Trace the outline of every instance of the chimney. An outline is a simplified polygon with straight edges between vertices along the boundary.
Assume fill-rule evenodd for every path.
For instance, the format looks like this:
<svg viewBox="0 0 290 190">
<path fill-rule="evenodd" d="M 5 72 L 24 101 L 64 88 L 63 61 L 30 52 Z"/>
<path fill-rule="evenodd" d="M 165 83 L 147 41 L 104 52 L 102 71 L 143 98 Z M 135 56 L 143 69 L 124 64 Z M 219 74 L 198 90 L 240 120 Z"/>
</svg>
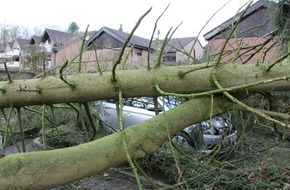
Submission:
<svg viewBox="0 0 290 190">
<path fill-rule="evenodd" d="M 122 24 L 120 24 L 119 31 L 123 32 Z"/>
</svg>

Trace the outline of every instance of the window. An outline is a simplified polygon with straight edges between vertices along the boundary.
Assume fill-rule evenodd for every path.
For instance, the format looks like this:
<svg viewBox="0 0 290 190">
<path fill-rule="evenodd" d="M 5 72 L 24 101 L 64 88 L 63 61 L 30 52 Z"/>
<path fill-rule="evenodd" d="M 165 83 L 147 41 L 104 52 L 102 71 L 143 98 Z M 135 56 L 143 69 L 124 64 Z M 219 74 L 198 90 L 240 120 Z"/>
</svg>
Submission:
<svg viewBox="0 0 290 190">
<path fill-rule="evenodd" d="M 142 56 L 142 50 L 140 49 L 135 49 L 135 54 L 139 56 Z"/>
<path fill-rule="evenodd" d="M 19 57 L 13 57 L 13 61 L 15 61 L 19 62 Z"/>
</svg>

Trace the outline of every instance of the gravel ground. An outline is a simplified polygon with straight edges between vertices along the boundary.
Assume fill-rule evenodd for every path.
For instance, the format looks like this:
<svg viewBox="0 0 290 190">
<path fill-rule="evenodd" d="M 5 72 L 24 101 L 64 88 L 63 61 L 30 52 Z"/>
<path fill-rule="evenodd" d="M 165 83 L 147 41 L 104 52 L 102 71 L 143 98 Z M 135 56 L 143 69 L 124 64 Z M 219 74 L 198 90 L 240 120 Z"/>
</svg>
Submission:
<svg viewBox="0 0 290 190">
<path fill-rule="evenodd" d="M 137 190 L 139 189 L 137 185 L 136 184 L 135 180 L 131 173 L 132 172 L 123 172 L 121 168 L 115 169 L 117 168 L 113 168 L 103 173 L 94 175 L 95 176 L 88 177 L 84 179 L 65 186 L 60 187 L 51 189 L 49 190 L 66 190 L 70 188 L 68 187 L 74 187 L 74 189 L 83 190 Z M 146 181 L 142 178 L 141 177 L 142 188 L 145 190 L 149 190 L 151 189 Z"/>
</svg>

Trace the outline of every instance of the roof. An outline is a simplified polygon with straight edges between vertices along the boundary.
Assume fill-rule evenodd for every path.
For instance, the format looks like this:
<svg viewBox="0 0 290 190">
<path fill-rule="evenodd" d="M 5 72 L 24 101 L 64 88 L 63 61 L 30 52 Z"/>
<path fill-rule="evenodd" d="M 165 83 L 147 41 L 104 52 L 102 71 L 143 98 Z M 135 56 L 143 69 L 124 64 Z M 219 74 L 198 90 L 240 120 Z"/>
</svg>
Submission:
<svg viewBox="0 0 290 190">
<path fill-rule="evenodd" d="M 126 32 L 121 31 L 106 27 L 102 27 L 99 31 L 94 34 L 86 43 L 86 46 L 89 46 L 92 42 L 93 41 L 100 36 L 104 32 L 108 34 L 117 40 L 124 44 L 129 35 L 129 33 L 124 33 Z M 128 44 L 128 46 L 132 46 L 133 45 L 136 47 L 144 48 L 148 48 L 149 46 L 150 40 L 140 37 L 133 35 L 130 40 Z"/>
<path fill-rule="evenodd" d="M 29 44 L 38 44 L 40 41 L 41 37 L 36 35 L 33 35 L 30 40 Z"/>
<path fill-rule="evenodd" d="M 92 31 L 88 31 L 87 34 L 87 36 L 92 36 L 96 33 L 98 32 L 95 30 Z M 81 35 L 79 36 L 84 36 L 85 34 L 85 32 L 83 32 L 79 34 Z"/>
<path fill-rule="evenodd" d="M 23 48 L 24 46 L 29 44 L 30 40 L 26 39 L 16 38 L 15 42 L 14 42 L 15 44 L 16 40 L 20 48 Z"/>
<path fill-rule="evenodd" d="M 12 49 L 13 45 L 14 42 L 8 42 L 6 46 L 7 47 L 8 45 L 8 48 Z"/>
<path fill-rule="evenodd" d="M 237 22 L 243 12 L 244 11 L 242 11 L 237 14 L 221 24 L 208 32 L 205 35 L 204 33 L 204 37 L 206 40 L 210 40 L 216 36 L 217 36 L 226 30 L 230 28 L 233 24 Z M 243 20 L 254 14 L 260 10 L 263 9 L 267 9 L 269 6 L 270 2 L 267 0 L 260 0 L 258 1 L 249 7 L 243 16 L 244 17 L 240 20 Z M 251 22 L 260 22 L 255 25 L 262 24 L 265 20 L 267 18 L 262 18 L 264 19 L 257 19 L 249 21 Z M 247 23 L 249 25 L 254 23 Z M 266 16 L 264 15 L 263 15 L 261 16 Z"/>
<path fill-rule="evenodd" d="M 185 37 L 183 38 L 174 38 L 170 39 L 164 49 L 164 52 L 176 52 L 176 50 L 181 50 L 190 43 L 194 41 L 195 40 L 199 40 L 195 37 Z"/>
<path fill-rule="evenodd" d="M 83 38 L 85 34 L 85 32 L 80 32 L 82 33 L 79 33 L 75 36 L 66 42 L 65 44 L 75 41 L 77 41 L 81 39 L 83 39 Z M 89 38 L 93 36 L 97 31 L 88 31 L 86 34 L 86 38 Z"/>
<path fill-rule="evenodd" d="M 41 37 L 40 42 L 44 42 L 49 38 L 50 38 L 54 45 L 62 45 L 79 35 L 75 34 L 72 34 L 67 32 L 59 31 L 51 29 L 48 29 L 46 28 L 42 36 Z"/>
</svg>

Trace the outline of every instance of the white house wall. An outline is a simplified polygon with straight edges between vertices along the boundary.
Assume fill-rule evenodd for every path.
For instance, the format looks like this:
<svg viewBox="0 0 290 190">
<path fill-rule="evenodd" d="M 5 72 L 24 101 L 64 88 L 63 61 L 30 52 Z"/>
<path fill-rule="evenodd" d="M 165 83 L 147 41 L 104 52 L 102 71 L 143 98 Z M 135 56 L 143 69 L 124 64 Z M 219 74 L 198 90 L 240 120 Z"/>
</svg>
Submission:
<svg viewBox="0 0 290 190">
<path fill-rule="evenodd" d="M 46 47 L 47 52 L 52 52 L 52 44 L 51 46 L 52 43 L 48 40 L 46 40 L 44 44 L 45 49 Z"/>
</svg>

